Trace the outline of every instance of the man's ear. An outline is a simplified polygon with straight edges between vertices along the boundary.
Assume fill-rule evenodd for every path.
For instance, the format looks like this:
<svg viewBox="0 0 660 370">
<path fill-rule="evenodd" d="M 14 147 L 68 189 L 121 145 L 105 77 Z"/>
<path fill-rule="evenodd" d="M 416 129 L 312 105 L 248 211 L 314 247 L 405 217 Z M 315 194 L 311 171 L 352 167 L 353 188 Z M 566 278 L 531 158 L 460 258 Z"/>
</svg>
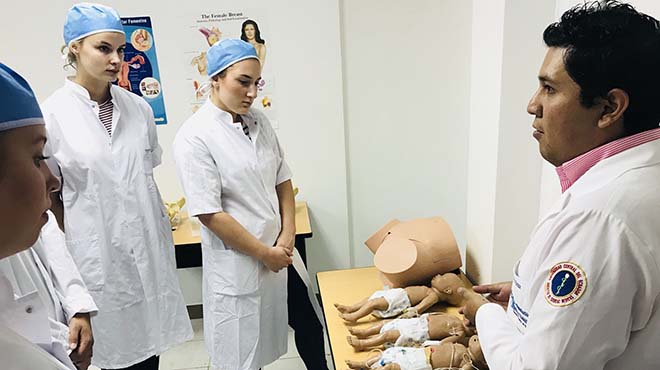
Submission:
<svg viewBox="0 0 660 370">
<path fill-rule="evenodd" d="M 610 127 L 614 124 L 622 120 L 623 116 L 629 105 L 629 98 L 628 93 L 621 89 L 616 88 L 609 91 L 606 98 L 603 101 L 603 111 L 598 123 L 598 127 L 602 129 Z"/>
</svg>

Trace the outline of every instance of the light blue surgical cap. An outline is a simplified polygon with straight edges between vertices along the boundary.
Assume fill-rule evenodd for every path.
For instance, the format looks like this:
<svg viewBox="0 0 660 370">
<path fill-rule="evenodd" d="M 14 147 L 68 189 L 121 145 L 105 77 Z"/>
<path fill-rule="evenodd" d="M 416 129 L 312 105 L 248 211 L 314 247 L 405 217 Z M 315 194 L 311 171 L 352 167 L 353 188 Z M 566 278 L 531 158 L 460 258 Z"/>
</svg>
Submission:
<svg viewBox="0 0 660 370">
<path fill-rule="evenodd" d="M 43 116 L 34 94 L 27 81 L 10 68 L 4 64 L 0 62 L 0 131 L 4 131 L 25 126 L 44 124 Z"/>
<path fill-rule="evenodd" d="M 106 32 L 116 32 L 124 34 L 123 26 L 119 14 L 113 9 L 104 5 L 92 3 L 80 3 L 71 7 L 67 13 L 63 34 L 65 43 L 68 47 L 72 42 L 97 33 Z"/>
<path fill-rule="evenodd" d="M 209 71 L 209 77 L 213 77 L 230 66 L 240 61 L 248 59 L 258 59 L 258 57 L 255 49 L 250 43 L 237 39 L 225 39 L 216 43 L 207 50 L 207 71 Z"/>
</svg>

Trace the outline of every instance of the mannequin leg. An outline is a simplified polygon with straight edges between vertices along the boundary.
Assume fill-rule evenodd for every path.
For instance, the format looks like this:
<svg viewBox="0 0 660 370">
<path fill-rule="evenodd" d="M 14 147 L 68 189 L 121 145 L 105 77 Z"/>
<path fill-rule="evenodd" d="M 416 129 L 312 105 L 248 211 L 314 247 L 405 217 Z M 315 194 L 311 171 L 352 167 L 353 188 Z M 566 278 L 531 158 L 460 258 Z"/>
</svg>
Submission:
<svg viewBox="0 0 660 370">
<path fill-rule="evenodd" d="M 380 298 L 369 300 L 356 311 L 351 313 L 341 313 L 340 316 L 343 319 L 350 322 L 354 322 L 365 316 L 371 314 L 375 310 L 388 310 L 389 305 L 385 298 Z"/>
<path fill-rule="evenodd" d="M 367 328 L 361 328 L 363 329 L 352 327 L 348 327 L 349 332 L 354 336 L 361 339 L 367 338 L 367 337 L 379 334 L 382 328 L 389 320 L 387 321 L 380 321 L 376 324 Z"/>
<path fill-rule="evenodd" d="M 350 369 L 360 370 L 361 369 L 368 369 L 370 368 L 369 364 L 373 363 L 379 360 L 380 359 L 380 355 L 376 355 L 376 356 L 370 358 L 364 361 L 360 361 L 348 360 L 345 361 L 347 365 Z"/>
<path fill-rule="evenodd" d="M 389 342 L 390 343 L 394 343 L 399 337 L 401 333 L 397 330 L 389 330 L 381 334 L 365 339 L 360 339 L 353 337 L 347 337 L 348 342 L 355 350 L 360 351 L 366 348 L 377 347 Z"/>
<path fill-rule="evenodd" d="M 364 305 L 368 300 L 368 298 L 366 298 L 352 305 L 343 305 L 336 303 L 334 305 L 339 312 L 344 313 L 351 313 L 356 311 Z"/>
<path fill-rule="evenodd" d="M 377 368 L 377 369 L 382 370 L 401 370 L 400 366 L 397 364 L 393 363 L 389 363 L 382 367 Z"/>
</svg>

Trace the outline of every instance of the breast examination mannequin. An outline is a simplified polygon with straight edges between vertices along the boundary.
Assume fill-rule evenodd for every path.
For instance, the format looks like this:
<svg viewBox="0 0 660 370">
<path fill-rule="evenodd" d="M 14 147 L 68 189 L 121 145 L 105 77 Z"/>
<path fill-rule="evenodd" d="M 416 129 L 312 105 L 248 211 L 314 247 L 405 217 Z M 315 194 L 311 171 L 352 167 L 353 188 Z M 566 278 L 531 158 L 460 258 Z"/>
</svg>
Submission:
<svg viewBox="0 0 660 370">
<path fill-rule="evenodd" d="M 456 240 L 449 224 L 439 217 L 421 218 L 403 222 L 395 219 L 389 222 L 371 236 L 364 244 L 374 253 L 374 264 L 383 275 L 385 283 L 391 287 L 402 287 L 426 283 L 434 275 L 455 270 L 462 266 L 460 254 Z"/>
</svg>

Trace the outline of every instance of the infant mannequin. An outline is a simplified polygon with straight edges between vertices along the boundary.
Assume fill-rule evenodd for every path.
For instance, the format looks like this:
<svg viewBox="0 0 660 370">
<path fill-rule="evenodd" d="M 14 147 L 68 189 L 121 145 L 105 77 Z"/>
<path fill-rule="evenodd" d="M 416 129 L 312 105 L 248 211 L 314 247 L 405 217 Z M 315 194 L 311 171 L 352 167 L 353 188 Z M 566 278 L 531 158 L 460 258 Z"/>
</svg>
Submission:
<svg viewBox="0 0 660 370">
<path fill-rule="evenodd" d="M 470 340 L 470 344 L 469 348 L 459 343 L 447 343 L 421 348 L 393 347 L 387 349 L 381 353 L 370 358 L 364 361 L 355 361 L 347 360 L 346 364 L 351 369 L 401 370 L 429 370 L 440 369 L 447 370 L 451 369 L 458 370 L 483 370 L 488 368 L 482 361 L 483 357 L 477 336 L 473 336 Z"/>
<path fill-rule="evenodd" d="M 395 317 L 405 312 L 404 317 L 415 317 L 424 312 L 438 302 L 442 301 L 458 307 L 462 306 L 463 297 L 457 293 L 457 289 L 463 286 L 463 281 L 455 274 L 449 273 L 434 276 L 431 282 L 431 287 L 423 286 L 414 286 L 377 291 L 368 298 L 349 306 L 335 304 L 341 318 L 349 322 L 355 322 L 361 318 L 370 314 L 380 318 L 388 318 Z"/>
<path fill-rule="evenodd" d="M 462 319 L 453 315 L 442 313 L 425 314 L 418 318 L 398 319 L 388 322 L 382 321 L 366 329 L 349 328 L 349 332 L 356 337 L 347 337 L 348 343 L 358 351 L 371 347 L 384 345 L 387 347 L 392 345 L 408 347 L 413 346 L 420 346 L 427 340 L 440 340 L 440 343 L 459 343 L 467 345 L 469 337 L 473 334 L 472 330 L 464 326 Z"/>
</svg>

